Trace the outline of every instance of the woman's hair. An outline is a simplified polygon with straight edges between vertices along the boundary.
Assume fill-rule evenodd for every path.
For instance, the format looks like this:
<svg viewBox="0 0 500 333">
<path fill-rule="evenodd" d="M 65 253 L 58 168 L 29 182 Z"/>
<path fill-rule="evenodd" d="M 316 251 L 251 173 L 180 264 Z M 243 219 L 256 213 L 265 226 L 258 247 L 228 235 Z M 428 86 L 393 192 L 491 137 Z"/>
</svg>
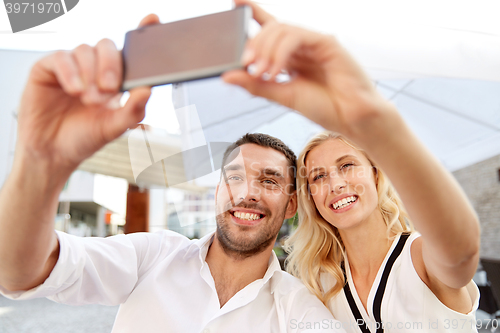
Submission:
<svg viewBox="0 0 500 333">
<path fill-rule="evenodd" d="M 351 147 L 363 153 L 374 168 L 378 178 L 377 185 L 378 207 L 387 226 L 387 235 L 388 239 L 394 234 L 405 231 L 413 231 L 413 227 L 398 195 L 383 171 L 379 169 L 366 153 L 340 134 L 332 132 L 323 132 L 311 139 L 298 157 L 297 166 L 297 187 L 299 224 L 297 229 L 285 243 L 285 250 L 289 253 L 286 270 L 293 275 L 301 279 L 311 292 L 315 294 L 327 306 L 329 300 L 339 292 L 345 284 L 344 276 L 341 266 L 344 256 L 344 245 L 337 229 L 322 217 L 316 207 L 309 191 L 305 163 L 308 153 L 314 148 L 328 140 L 339 140 Z M 323 290 L 320 278 L 321 274 L 326 274 L 334 278 L 336 282 L 330 290 Z"/>
</svg>

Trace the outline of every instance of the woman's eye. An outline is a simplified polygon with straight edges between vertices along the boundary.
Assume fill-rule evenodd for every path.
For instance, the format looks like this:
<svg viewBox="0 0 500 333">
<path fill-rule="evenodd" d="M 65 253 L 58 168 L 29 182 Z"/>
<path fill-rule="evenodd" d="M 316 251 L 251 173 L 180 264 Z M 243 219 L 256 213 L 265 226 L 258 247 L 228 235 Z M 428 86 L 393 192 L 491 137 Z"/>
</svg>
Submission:
<svg viewBox="0 0 500 333">
<path fill-rule="evenodd" d="M 347 164 L 343 164 L 340 168 L 342 170 L 350 167 L 354 165 L 353 163 L 345 163 Z"/>
<path fill-rule="evenodd" d="M 324 174 L 319 174 L 315 176 L 314 175 L 313 181 L 315 181 L 324 177 Z"/>
<path fill-rule="evenodd" d="M 229 176 L 228 179 L 231 180 L 242 180 L 242 178 L 238 176 L 232 175 L 234 176 Z"/>
</svg>

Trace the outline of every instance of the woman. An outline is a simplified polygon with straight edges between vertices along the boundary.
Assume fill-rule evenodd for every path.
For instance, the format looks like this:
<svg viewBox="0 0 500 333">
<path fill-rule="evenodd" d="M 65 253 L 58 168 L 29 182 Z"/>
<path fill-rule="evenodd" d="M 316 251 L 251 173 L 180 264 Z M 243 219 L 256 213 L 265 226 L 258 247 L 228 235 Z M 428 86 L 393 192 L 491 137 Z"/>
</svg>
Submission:
<svg viewBox="0 0 500 333">
<path fill-rule="evenodd" d="M 256 70 L 250 75 L 245 69 L 224 73 L 223 78 L 226 82 L 239 85 L 255 95 L 264 97 L 296 110 L 330 131 L 341 134 L 340 138 L 314 139 L 301 155 L 298 166 L 300 209 L 300 227 L 288 243 L 291 252 L 288 269 L 302 280 L 323 301 L 350 332 L 381 332 L 376 328 L 384 323 L 386 332 L 440 332 L 475 331 L 474 312 L 478 304 L 478 289 L 471 281 L 478 264 L 480 231 L 477 216 L 455 180 L 420 142 L 410 130 L 395 107 L 381 96 L 363 70 L 334 37 L 279 23 L 270 15 L 254 4 L 245 0 L 236 0 L 236 5 L 249 4 L 262 28 L 261 32 L 247 43 L 243 59 L 245 65 L 255 64 Z M 290 82 L 280 83 L 274 79 L 282 70 L 290 73 Z M 407 214 L 387 178 L 391 180 L 406 208 Z M 412 232 L 411 222 L 422 236 Z"/>
<path fill-rule="evenodd" d="M 478 290 L 472 281 L 462 288 L 446 288 L 441 281 L 433 281 L 427 273 L 422 254 L 422 237 L 416 233 L 399 197 L 383 171 L 370 159 L 368 155 L 343 136 L 332 132 L 325 132 L 314 137 L 306 146 L 299 156 L 297 166 L 300 171 L 297 176 L 299 227 L 286 243 L 290 252 L 287 269 L 292 274 L 299 277 L 329 308 L 337 319 L 344 323 L 347 331 L 358 332 L 350 323 L 359 319 L 360 326 L 374 333 L 379 326 L 388 331 L 399 331 L 474 332 L 476 323 L 474 314 L 478 301 Z"/>
</svg>

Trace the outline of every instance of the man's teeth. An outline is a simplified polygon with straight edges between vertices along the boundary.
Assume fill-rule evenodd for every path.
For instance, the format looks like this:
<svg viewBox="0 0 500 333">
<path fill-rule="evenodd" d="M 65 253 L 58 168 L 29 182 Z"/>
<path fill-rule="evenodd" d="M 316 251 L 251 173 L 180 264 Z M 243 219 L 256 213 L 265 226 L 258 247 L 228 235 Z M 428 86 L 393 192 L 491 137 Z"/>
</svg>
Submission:
<svg viewBox="0 0 500 333">
<path fill-rule="evenodd" d="M 249 213 L 245 213 L 236 211 L 235 213 L 234 211 L 234 216 L 240 219 L 249 220 L 255 220 L 260 219 L 260 214 Z"/>
<path fill-rule="evenodd" d="M 356 201 L 358 197 L 354 196 L 350 196 L 352 197 L 347 197 L 342 199 L 338 201 L 333 204 L 333 207 L 335 210 L 343 208 Z"/>
</svg>

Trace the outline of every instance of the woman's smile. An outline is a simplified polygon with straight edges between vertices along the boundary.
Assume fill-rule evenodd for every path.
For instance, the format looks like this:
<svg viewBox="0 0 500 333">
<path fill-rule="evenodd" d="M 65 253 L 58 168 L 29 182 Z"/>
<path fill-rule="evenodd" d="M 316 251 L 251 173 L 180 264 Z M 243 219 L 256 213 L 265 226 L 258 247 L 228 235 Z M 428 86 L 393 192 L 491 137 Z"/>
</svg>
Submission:
<svg viewBox="0 0 500 333">
<path fill-rule="evenodd" d="M 358 201 L 358 196 L 354 194 L 353 195 L 347 194 L 346 194 L 335 198 L 331 200 L 329 205 L 327 206 L 335 213 L 342 213 L 347 211 L 354 207 L 354 206 Z"/>
</svg>

